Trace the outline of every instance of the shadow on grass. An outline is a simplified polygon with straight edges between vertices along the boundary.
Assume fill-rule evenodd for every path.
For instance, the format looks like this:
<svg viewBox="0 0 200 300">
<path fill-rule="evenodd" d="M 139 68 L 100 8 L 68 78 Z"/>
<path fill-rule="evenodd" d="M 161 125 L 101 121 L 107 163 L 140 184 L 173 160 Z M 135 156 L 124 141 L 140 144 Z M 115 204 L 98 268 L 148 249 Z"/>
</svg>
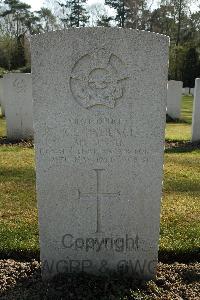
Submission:
<svg viewBox="0 0 200 300">
<path fill-rule="evenodd" d="M 200 261 L 200 247 L 197 247 L 187 252 L 183 251 L 179 251 L 169 250 L 168 251 L 164 250 L 159 250 L 158 256 L 158 260 L 161 262 L 166 263 L 172 263 L 176 262 L 183 263 L 188 263 L 193 262 Z"/>
<path fill-rule="evenodd" d="M 166 140 L 166 144 L 165 153 L 184 153 L 191 152 L 196 150 L 200 150 L 200 141 L 195 142 L 185 141 L 186 142 L 182 141 L 174 140 L 173 141 L 169 140 Z"/>
<path fill-rule="evenodd" d="M 35 145 L 33 145 L 33 140 L 31 139 L 21 140 L 23 139 L 17 139 L 13 140 L 9 139 L 5 136 L 1 137 L 0 138 L 0 147 L 1 145 L 14 146 L 22 146 L 31 148 Z"/>
<path fill-rule="evenodd" d="M 200 261 L 200 247 L 196 247 L 196 248 L 186 252 L 182 251 L 176 251 L 172 250 L 168 251 L 164 250 L 159 250 L 158 255 L 158 259 L 160 262 L 167 263 L 175 263 L 173 262 L 188 263 L 198 261 Z M 29 261 L 34 259 L 39 261 L 40 257 L 40 251 L 38 250 L 33 251 L 27 250 L 9 250 L 0 250 L 0 259 L 13 259 L 17 261 Z"/>
<path fill-rule="evenodd" d="M 180 124 L 178 123 L 183 124 L 183 123 L 186 124 L 191 124 L 189 122 L 184 119 L 180 118 L 181 119 L 175 119 L 170 116 L 167 114 L 166 117 L 166 123 L 174 123 L 178 124 L 176 123 Z"/>
<path fill-rule="evenodd" d="M 168 192 L 177 192 L 175 193 L 182 192 L 182 193 L 185 192 L 187 193 L 189 190 L 192 194 L 192 192 L 199 192 L 200 188 L 200 184 L 198 180 L 195 181 L 197 182 L 193 182 L 192 180 L 185 178 L 182 177 L 182 178 L 174 180 L 172 176 L 171 180 L 165 181 L 165 183 L 164 190 Z"/>
<path fill-rule="evenodd" d="M 0 259 L 13 259 L 17 261 L 29 261 L 33 259 L 39 260 L 40 258 L 40 254 L 39 250 L 12 250 L 6 249 L 8 250 L 0 250 Z"/>
</svg>

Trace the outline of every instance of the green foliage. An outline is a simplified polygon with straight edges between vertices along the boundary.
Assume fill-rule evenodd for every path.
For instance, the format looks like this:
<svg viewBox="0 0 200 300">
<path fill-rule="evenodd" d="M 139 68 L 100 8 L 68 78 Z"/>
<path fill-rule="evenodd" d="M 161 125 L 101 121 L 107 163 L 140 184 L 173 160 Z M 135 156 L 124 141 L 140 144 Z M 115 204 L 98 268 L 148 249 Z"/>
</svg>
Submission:
<svg viewBox="0 0 200 300">
<path fill-rule="evenodd" d="M 31 73 L 31 65 L 26 65 L 26 66 L 19 68 L 19 71 L 22 73 Z"/>
<path fill-rule="evenodd" d="M 86 2 L 86 0 L 66 0 L 65 3 L 61 3 L 59 2 L 60 7 L 62 7 L 63 11 L 63 16 L 61 19 L 62 23 L 63 22 L 65 27 L 83 27 L 88 23 L 89 17 L 85 8 L 84 5 Z"/>
<path fill-rule="evenodd" d="M 118 26 L 121 27 L 125 27 L 125 25 L 129 10 L 126 0 L 105 0 L 105 4 L 116 10 L 116 12 L 115 21 L 116 21 Z"/>
<path fill-rule="evenodd" d="M 186 54 L 187 48 L 181 45 L 177 46 L 175 45 L 174 47 L 173 44 L 170 48 L 170 52 L 169 67 L 169 72 L 168 74 L 169 80 L 173 80 L 173 79 L 182 81 L 183 79 L 184 66 L 183 63 L 186 59 Z"/>
<path fill-rule="evenodd" d="M 3 36 L 5 37 L 0 38 L 0 67 L 2 67 L 8 70 L 15 69 L 25 65 L 26 61 L 25 60 L 25 54 L 23 45 L 21 41 L 21 37 L 20 36 L 17 38 L 11 38 L 7 36 Z"/>
<path fill-rule="evenodd" d="M 85 0 L 71 0 L 71 12 L 70 19 L 71 27 L 76 27 L 85 26 L 88 21 L 88 18 L 86 10 L 83 5 L 87 1 Z"/>
<path fill-rule="evenodd" d="M 199 55 L 196 49 L 194 48 L 189 48 L 189 49 L 186 54 L 185 60 L 183 68 L 183 78 L 184 86 L 193 88 L 195 85 L 195 78 L 197 78 L 200 74 L 200 62 Z"/>
<path fill-rule="evenodd" d="M 172 45 L 170 48 L 169 70 L 169 75 L 168 75 L 170 80 L 173 79 L 183 81 L 183 86 L 186 87 L 194 87 L 195 83 L 195 78 L 197 78 L 200 74 L 200 56 L 196 48 L 188 48 L 188 46 L 187 45 L 183 45 L 175 46 Z"/>
<path fill-rule="evenodd" d="M 56 23 L 56 18 L 53 14 L 50 9 L 43 7 L 38 11 L 36 12 L 38 16 L 36 20 L 37 22 L 38 20 L 38 26 L 40 29 L 40 31 L 47 32 L 52 31 L 56 29 L 58 29 L 58 27 Z"/>
<path fill-rule="evenodd" d="M 105 15 L 100 16 L 102 17 L 97 21 L 97 26 L 106 27 L 110 27 L 111 26 L 110 23 L 113 19 L 112 17 L 109 17 Z"/>
<path fill-rule="evenodd" d="M 25 66 L 30 63 L 30 48 L 28 40 L 28 35 L 41 32 L 53 30 L 58 28 L 56 22 L 56 18 L 49 9 L 45 8 L 41 8 L 41 10 L 34 13 L 30 10 L 31 6 L 24 3 L 19 0 L 3 0 L 0 9 L 0 66 L 8 70 L 12 70 L 19 69 Z"/>
<path fill-rule="evenodd" d="M 194 80 L 200 73 L 196 71 L 200 69 L 199 59 L 200 53 L 200 23 L 199 21 L 200 11 L 191 14 L 189 1 L 185 0 L 161 0 L 159 7 L 153 10 L 148 4 L 148 0 L 131 1 L 133 0 L 105 0 L 105 4 L 115 9 L 116 14 L 114 19 L 116 22 L 117 26 L 146 30 L 155 32 L 169 36 L 171 41 L 169 67 L 169 79 L 180 80 L 184 82 L 184 86 L 194 87 Z M 108 26 L 106 22 L 104 26 Z"/>
<path fill-rule="evenodd" d="M 198 7 L 196 12 L 192 13 L 190 9 L 189 1 L 185 0 L 161 0 L 159 5 L 153 10 L 148 0 L 104 0 L 105 6 L 112 8 L 115 12 L 113 17 L 107 16 L 106 8 L 100 13 L 97 8 L 90 16 L 92 20 L 92 26 L 96 25 L 105 27 L 116 26 L 151 31 L 169 36 L 171 41 L 169 67 L 169 79 L 182 80 L 185 86 L 193 87 L 195 77 L 200 76 L 200 20 L 200 12 Z M 89 17 L 86 7 L 86 0 L 63 0 L 51 2 L 51 9 L 48 7 L 43 7 L 38 11 L 32 12 L 29 5 L 19 0 L 2 0 L 0 8 L 0 67 L 10 70 L 22 68 L 28 63 L 30 64 L 30 53 L 26 51 L 24 41 L 25 34 L 29 35 L 44 32 L 70 27 L 79 27 L 88 25 Z"/>
<path fill-rule="evenodd" d="M 4 74 L 6 74 L 7 73 L 5 69 L 1 67 L 0 68 L 0 78 L 2 78 Z"/>
</svg>

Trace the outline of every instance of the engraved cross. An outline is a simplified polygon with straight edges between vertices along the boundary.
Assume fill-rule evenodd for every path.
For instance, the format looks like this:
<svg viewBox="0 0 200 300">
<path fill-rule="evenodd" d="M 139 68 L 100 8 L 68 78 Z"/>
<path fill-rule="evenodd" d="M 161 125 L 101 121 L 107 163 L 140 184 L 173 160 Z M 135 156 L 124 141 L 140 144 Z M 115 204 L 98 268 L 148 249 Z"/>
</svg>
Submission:
<svg viewBox="0 0 200 300">
<path fill-rule="evenodd" d="M 103 169 L 95 169 L 92 171 L 95 171 L 96 175 L 96 193 L 81 193 L 79 190 L 79 199 L 82 197 L 94 197 L 96 198 L 97 208 L 97 214 L 96 233 L 98 233 L 102 232 L 101 229 L 101 199 L 104 197 L 118 197 L 120 196 L 120 192 L 112 193 L 105 193 L 101 192 L 102 172 L 105 170 Z"/>
</svg>

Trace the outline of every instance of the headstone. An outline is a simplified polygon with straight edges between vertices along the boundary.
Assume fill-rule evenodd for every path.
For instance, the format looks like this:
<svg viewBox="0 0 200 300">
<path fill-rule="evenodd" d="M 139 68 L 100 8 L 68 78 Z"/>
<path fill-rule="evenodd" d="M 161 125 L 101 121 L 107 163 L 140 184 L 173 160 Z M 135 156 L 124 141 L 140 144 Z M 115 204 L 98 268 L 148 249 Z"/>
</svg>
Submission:
<svg viewBox="0 0 200 300">
<path fill-rule="evenodd" d="M 189 87 L 185 87 L 185 95 L 189 95 L 190 88 Z"/>
<path fill-rule="evenodd" d="M 181 107 L 182 91 L 182 85 L 183 85 L 182 81 L 178 81 L 170 80 L 169 82 L 168 80 L 167 98 L 167 113 L 171 118 L 176 119 L 180 118 Z"/>
<path fill-rule="evenodd" d="M 190 88 L 190 95 L 194 96 L 194 88 Z"/>
<path fill-rule="evenodd" d="M 168 51 L 169 41 L 167 37 L 158 34 L 135 30 L 110 28 L 76 28 L 33 36 L 32 41 L 32 63 L 34 114 L 34 125 L 36 137 L 36 165 L 40 236 L 40 246 L 43 278 L 49 278 L 58 273 L 85 272 L 103 275 L 113 271 L 133 274 L 148 279 L 155 276 L 157 260 L 159 232 L 161 192 L 162 188 L 164 136 L 168 63 Z"/>
<path fill-rule="evenodd" d="M 195 83 L 194 97 L 193 108 L 192 126 L 192 140 L 193 142 L 198 141 L 200 141 L 200 78 L 196 78 Z"/>
<path fill-rule="evenodd" d="M 3 78 L 0 78 L 0 102 L 1 110 L 1 114 L 4 118 L 5 114 L 5 107 L 3 93 Z"/>
<path fill-rule="evenodd" d="M 8 139 L 12 140 L 21 139 L 28 139 L 33 137 L 33 123 L 32 92 L 32 85 L 31 74 L 19 73 L 10 73 L 5 75 L 3 79 L 3 90 L 5 102 L 6 106 L 5 107 L 6 120 L 7 128 L 7 135 Z"/>
</svg>

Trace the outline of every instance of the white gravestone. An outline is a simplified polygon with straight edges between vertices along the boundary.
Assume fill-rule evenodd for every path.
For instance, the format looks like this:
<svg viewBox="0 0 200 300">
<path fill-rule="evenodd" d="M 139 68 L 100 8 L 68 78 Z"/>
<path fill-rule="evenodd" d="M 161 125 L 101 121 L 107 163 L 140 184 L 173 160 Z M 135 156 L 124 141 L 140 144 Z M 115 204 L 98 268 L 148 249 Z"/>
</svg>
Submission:
<svg viewBox="0 0 200 300">
<path fill-rule="evenodd" d="M 6 105 L 5 108 L 6 119 L 7 129 L 7 137 L 12 140 L 19 139 L 28 139 L 33 137 L 33 116 L 32 93 L 32 83 L 31 74 L 25 73 L 11 73 L 4 76 L 3 81 L 3 91 Z"/>
<path fill-rule="evenodd" d="M 150 278 L 155 276 L 157 260 L 160 214 L 160 203 L 162 186 L 164 137 L 169 40 L 165 36 L 141 31 L 107 28 L 80 28 L 34 36 L 32 40 L 32 60 L 34 115 L 34 125 L 36 136 L 36 155 L 37 189 L 39 213 L 40 245 L 43 278 L 48 278 L 60 272 L 84 272 L 102 274 L 114 271 L 135 274 L 139 277 Z"/>
<path fill-rule="evenodd" d="M 182 90 L 182 85 L 183 85 L 182 81 L 178 81 L 170 80 L 169 82 L 168 80 L 167 97 L 167 114 L 174 119 L 176 119 L 180 118 L 181 108 Z"/>
<path fill-rule="evenodd" d="M 198 141 L 200 141 L 200 78 L 196 78 L 195 83 L 194 97 L 193 108 L 192 126 L 192 140 L 193 142 Z"/>
<path fill-rule="evenodd" d="M 194 96 L 194 88 L 190 88 L 190 95 Z"/>
<path fill-rule="evenodd" d="M 2 116 L 5 116 L 5 107 L 3 93 L 3 78 L 0 78 L 0 99 L 1 113 Z"/>
<path fill-rule="evenodd" d="M 189 95 L 190 88 L 189 87 L 185 87 L 185 95 Z"/>
</svg>

